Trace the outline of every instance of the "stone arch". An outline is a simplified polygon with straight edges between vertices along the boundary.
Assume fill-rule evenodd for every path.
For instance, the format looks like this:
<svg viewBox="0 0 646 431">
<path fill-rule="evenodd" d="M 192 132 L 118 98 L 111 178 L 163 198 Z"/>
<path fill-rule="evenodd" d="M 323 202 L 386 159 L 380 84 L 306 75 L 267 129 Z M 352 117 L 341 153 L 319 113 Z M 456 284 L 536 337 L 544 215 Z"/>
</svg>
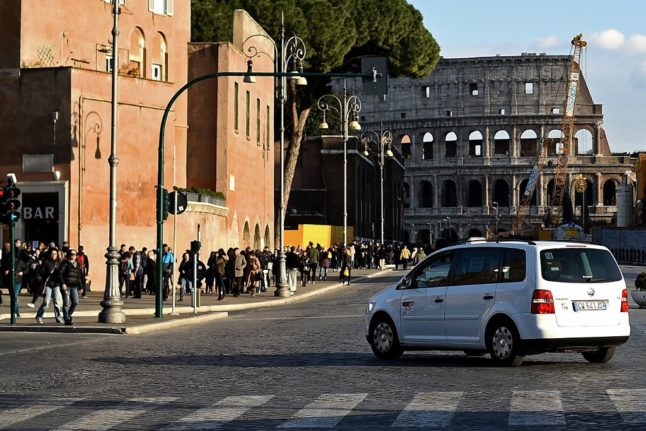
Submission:
<svg viewBox="0 0 646 431">
<path fill-rule="evenodd" d="M 554 129 L 550 130 L 546 137 L 548 138 L 545 142 L 548 156 L 555 156 L 559 154 L 562 150 L 562 134 L 560 129 Z"/>
<path fill-rule="evenodd" d="M 262 247 L 261 241 L 260 228 L 258 224 L 256 223 L 254 230 L 254 237 L 253 246 L 254 250 L 260 250 Z"/>
<path fill-rule="evenodd" d="M 616 206 L 616 195 L 618 183 L 613 179 L 609 179 L 603 183 L 603 206 Z"/>
<path fill-rule="evenodd" d="M 146 42 L 144 33 L 142 28 L 138 27 L 134 27 L 130 34 L 128 59 L 127 72 L 129 75 L 137 77 L 145 77 L 145 64 Z"/>
<path fill-rule="evenodd" d="M 471 228 L 468 232 L 468 236 L 469 238 L 474 237 L 482 237 L 484 236 L 481 230 L 480 230 L 476 228 Z"/>
<path fill-rule="evenodd" d="M 422 158 L 425 160 L 429 160 L 433 159 L 433 144 L 434 140 L 433 136 L 430 132 L 426 132 L 423 137 L 423 151 Z"/>
<path fill-rule="evenodd" d="M 151 57 L 152 79 L 163 81 L 168 81 L 168 46 L 166 38 L 164 34 L 159 32 L 154 36 L 151 51 Z"/>
<path fill-rule="evenodd" d="M 510 156 L 510 136 L 506 130 L 498 130 L 494 136 L 494 154 L 499 155 Z"/>
<path fill-rule="evenodd" d="M 433 208 L 433 189 L 432 185 L 430 181 L 425 180 L 420 182 L 420 199 L 419 206 L 422 208 Z"/>
<path fill-rule="evenodd" d="M 270 246 L 271 242 L 270 228 L 269 225 L 267 225 L 265 226 L 264 239 L 263 237 L 264 241 L 263 247 L 264 249 L 264 246 Z"/>
<path fill-rule="evenodd" d="M 469 157 L 483 157 L 483 137 L 481 132 L 476 130 L 469 134 Z"/>
<path fill-rule="evenodd" d="M 508 183 L 503 179 L 497 179 L 494 184 L 493 197 L 493 201 L 497 202 L 499 207 L 510 207 L 510 189 Z"/>
<path fill-rule="evenodd" d="M 242 244 L 240 244 L 240 247 L 243 248 L 250 247 L 251 245 L 251 238 L 249 222 L 245 220 L 243 229 Z"/>
<path fill-rule="evenodd" d="M 457 196 L 456 185 L 454 181 L 450 180 L 444 180 L 442 188 L 441 199 L 442 207 L 457 207 Z"/>
<path fill-rule="evenodd" d="M 581 208 L 581 211 L 578 216 L 579 218 L 583 217 L 587 219 L 590 205 L 593 205 L 593 184 L 591 180 L 586 178 L 585 183 L 586 184 L 585 191 L 579 192 L 577 188 L 576 180 L 571 181 L 570 190 L 574 191 L 574 209 Z"/>
<path fill-rule="evenodd" d="M 400 141 L 400 145 L 402 156 L 407 159 L 411 157 L 411 141 L 410 136 L 406 134 L 401 137 Z"/>
<path fill-rule="evenodd" d="M 519 189 L 519 196 L 521 199 L 526 190 L 529 179 L 525 179 L 521 181 Z M 531 199 L 530 202 L 530 206 L 536 206 L 537 204 L 537 187 L 535 187 L 532 193 Z"/>
<path fill-rule="evenodd" d="M 532 129 L 526 129 L 521 133 L 520 138 L 520 153 L 521 157 L 534 157 L 537 155 L 538 141 L 538 137 L 536 132 Z"/>
<path fill-rule="evenodd" d="M 553 198 L 553 193 L 555 181 L 556 180 L 552 179 L 548 181 L 546 188 L 546 201 L 548 206 L 552 206 L 551 205 Z"/>
<path fill-rule="evenodd" d="M 588 128 L 582 128 L 577 130 L 574 136 L 574 141 L 576 144 L 576 155 L 593 155 L 593 134 Z"/>
<path fill-rule="evenodd" d="M 450 157 L 457 157 L 457 141 L 458 139 L 456 133 L 451 131 L 446 134 L 444 138 L 445 146 L 445 157 L 449 158 Z"/>
<path fill-rule="evenodd" d="M 483 207 L 483 193 L 482 184 L 477 180 L 470 180 L 468 184 L 468 207 Z"/>
</svg>

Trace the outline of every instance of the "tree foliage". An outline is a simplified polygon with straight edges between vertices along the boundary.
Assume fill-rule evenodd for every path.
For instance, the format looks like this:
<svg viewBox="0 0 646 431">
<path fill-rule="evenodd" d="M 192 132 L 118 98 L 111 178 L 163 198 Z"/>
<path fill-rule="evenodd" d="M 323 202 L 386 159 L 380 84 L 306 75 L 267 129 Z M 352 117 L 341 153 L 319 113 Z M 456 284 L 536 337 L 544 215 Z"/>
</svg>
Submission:
<svg viewBox="0 0 646 431">
<path fill-rule="evenodd" d="M 384 56 L 389 58 L 389 75 L 396 76 L 424 77 L 431 73 L 439 59 L 439 46 L 429 31 L 424 27 L 421 13 L 404 0 L 192 0 L 192 40 L 202 42 L 231 41 L 234 9 L 244 9 L 255 19 L 276 42 L 280 44 L 281 24 L 281 13 L 284 13 L 287 38 L 294 32 L 303 40 L 308 51 L 304 66 L 305 71 L 325 72 L 357 70 L 361 56 Z M 319 96 L 328 92 L 327 80 L 308 79 L 308 86 L 302 87 L 290 86 L 289 126 L 286 135 L 285 182 L 285 200 L 282 205 L 286 208 L 306 122 L 313 105 Z"/>
</svg>

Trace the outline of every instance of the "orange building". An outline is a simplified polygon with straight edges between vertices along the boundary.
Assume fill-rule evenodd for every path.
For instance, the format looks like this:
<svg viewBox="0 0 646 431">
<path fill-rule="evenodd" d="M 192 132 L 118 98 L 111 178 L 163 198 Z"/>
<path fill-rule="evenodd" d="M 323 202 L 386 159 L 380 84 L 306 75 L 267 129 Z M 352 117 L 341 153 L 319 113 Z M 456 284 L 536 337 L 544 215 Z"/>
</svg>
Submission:
<svg viewBox="0 0 646 431">
<path fill-rule="evenodd" d="M 92 262 L 91 276 L 95 286 L 103 284 L 108 240 L 109 166 L 111 131 L 112 6 L 110 0 L 84 0 L 82 11 L 76 2 L 60 2 L 55 6 L 47 0 L 4 0 L 0 5 L 0 176 L 15 172 L 22 192 L 23 219 L 17 225 L 17 236 L 27 241 L 68 242 L 74 247 L 82 243 Z M 195 121 L 206 121 L 204 126 L 189 123 L 188 94 L 179 98 L 172 108 L 165 132 L 165 188 L 200 186 L 225 193 L 225 203 L 190 202 L 186 213 L 177 217 L 177 249 L 184 250 L 195 237 L 196 224 L 201 223 L 205 250 L 243 244 L 246 237 L 253 244 L 251 229 L 271 229 L 273 217 L 272 197 L 273 172 L 260 170 L 271 158 L 256 141 L 256 99 L 261 100 L 262 128 L 271 132 L 261 139 L 273 139 L 273 128 L 265 128 L 265 112 L 273 119 L 273 81 L 269 78 L 247 91 L 241 79 L 218 81 L 217 92 L 201 94 L 216 115 L 189 116 Z M 162 113 L 171 96 L 195 73 L 189 73 L 190 1 L 163 0 L 127 0 L 119 16 L 117 158 L 117 246 L 122 243 L 139 247 L 155 248 L 155 188 L 157 181 L 157 151 Z M 223 44 L 230 61 L 218 59 L 217 70 L 246 70 L 243 53 L 233 44 Z M 234 81 L 239 82 L 239 122 L 237 131 L 223 124 L 234 119 L 231 110 Z M 215 139 L 199 139 L 190 146 L 188 136 L 192 128 L 212 127 Z M 256 23 L 242 11 L 236 13 L 235 33 Z M 172 244 L 172 215 L 165 224 L 165 242 Z M 253 110 L 244 117 L 245 96 Z M 245 123 L 250 123 L 251 132 L 246 134 Z M 234 167 L 242 159 L 247 166 Z M 267 197 L 261 196 L 263 187 L 267 188 Z"/>
</svg>

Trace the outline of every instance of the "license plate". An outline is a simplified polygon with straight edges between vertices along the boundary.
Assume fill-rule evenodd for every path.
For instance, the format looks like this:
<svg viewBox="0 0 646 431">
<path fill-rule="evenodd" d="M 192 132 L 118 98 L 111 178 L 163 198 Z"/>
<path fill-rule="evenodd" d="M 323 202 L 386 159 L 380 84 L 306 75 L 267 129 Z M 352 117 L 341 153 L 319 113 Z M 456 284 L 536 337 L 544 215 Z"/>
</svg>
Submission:
<svg viewBox="0 0 646 431">
<path fill-rule="evenodd" d="M 607 301 L 573 301 L 573 307 L 574 311 L 588 311 L 603 310 L 607 310 Z"/>
</svg>

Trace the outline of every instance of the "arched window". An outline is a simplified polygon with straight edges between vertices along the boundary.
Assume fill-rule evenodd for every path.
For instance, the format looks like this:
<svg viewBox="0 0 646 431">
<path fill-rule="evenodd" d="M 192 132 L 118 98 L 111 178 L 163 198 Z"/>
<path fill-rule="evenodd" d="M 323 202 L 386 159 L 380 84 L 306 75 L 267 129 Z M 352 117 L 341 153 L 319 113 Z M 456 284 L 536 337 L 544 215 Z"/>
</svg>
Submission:
<svg viewBox="0 0 646 431">
<path fill-rule="evenodd" d="M 433 207 L 433 193 L 432 184 L 428 181 L 422 181 L 420 184 L 420 207 L 425 208 L 429 208 Z"/>
<path fill-rule="evenodd" d="M 476 237 L 483 237 L 483 236 L 482 232 L 479 229 L 473 228 L 469 230 L 468 235 L 469 238 Z"/>
<path fill-rule="evenodd" d="M 249 247 L 251 246 L 250 229 L 248 221 L 245 221 L 243 232 L 242 242 L 241 246 L 244 247 Z"/>
<path fill-rule="evenodd" d="M 445 140 L 445 157 L 449 158 L 450 157 L 457 157 L 457 135 L 453 132 L 449 132 L 445 137 L 444 142 Z"/>
<path fill-rule="evenodd" d="M 407 159 L 410 158 L 411 154 L 411 141 L 409 136 L 408 135 L 404 135 L 401 139 L 400 141 L 402 156 Z"/>
<path fill-rule="evenodd" d="M 494 186 L 493 201 L 497 202 L 499 207 L 506 207 L 510 206 L 510 196 L 508 183 L 504 179 L 499 179 L 495 181 Z"/>
<path fill-rule="evenodd" d="M 470 180 L 468 186 L 469 193 L 468 198 L 468 207 L 482 207 L 483 199 L 482 186 L 480 182 L 476 180 Z"/>
<path fill-rule="evenodd" d="M 255 225 L 254 234 L 254 239 L 253 246 L 254 250 L 260 250 L 261 248 L 261 241 L 260 228 L 258 224 Z"/>
<path fill-rule="evenodd" d="M 536 131 L 529 129 L 523 131 L 520 138 L 521 150 L 521 157 L 535 157 L 537 154 L 537 145 L 538 143 Z"/>
<path fill-rule="evenodd" d="M 616 206 L 616 191 L 617 185 L 614 180 L 610 179 L 605 182 L 603 186 L 603 202 L 604 206 Z"/>
<path fill-rule="evenodd" d="M 575 143 L 577 151 L 576 155 L 592 155 L 592 134 L 590 130 L 586 129 L 579 129 L 575 134 Z"/>
<path fill-rule="evenodd" d="M 499 130 L 494 136 L 494 154 L 498 155 L 502 155 L 509 156 L 510 140 L 509 134 L 504 130 Z"/>
<path fill-rule="evenodd" d="M 167 44 L 165 36 L 159 31 L 154 38 L 151 51 L 151 78 L 155 80 L 168 81 L 168 59 Z"/>
<path fill-rule="evenodd" d="M 424 160 L 428 160 L 433 159 L 433 135 L 428 132 L 424 134 L 423 141 L 423 158 Z"/>
<path fill-rule="evenodd" d="M 443 184 L 442 193 L 441 200 L 442 198 L 442 207 L 457 207 L 457 198 L 456 187 L 455 183 L 451 180 L 445 180 Z"/>
<path fill-rule="evenodd" d="M 474 157 L 483 157 L 483 136 L 479 131 L 475 131 L 469 134 L 469 156 Z"/>
<path fill-rule="evenodd" d="M 546 140 L 547 150 L 547 156 L 556 156 L 562 152 L 562 135 L 560 130 L 551 130 L 548 134 L 548 139 Z"/>
<path fill-rule="evenodd" d="M 270 244 L 271 244 L 270 229 L 268 225 L 266 225 L 265 230 L 264 236 L 264 240 L 263 249 L 264 247 L 264 246 L 268 246 L 271 248 L 272 248 Z"/>
<path fill-rule="evenodd" d="M 142 29 L 136 26 L 132 31 L 130 37 L 128 64 L 127 74 L 136 77 L 145 77 L 145 37 Z"/>
</svg>

